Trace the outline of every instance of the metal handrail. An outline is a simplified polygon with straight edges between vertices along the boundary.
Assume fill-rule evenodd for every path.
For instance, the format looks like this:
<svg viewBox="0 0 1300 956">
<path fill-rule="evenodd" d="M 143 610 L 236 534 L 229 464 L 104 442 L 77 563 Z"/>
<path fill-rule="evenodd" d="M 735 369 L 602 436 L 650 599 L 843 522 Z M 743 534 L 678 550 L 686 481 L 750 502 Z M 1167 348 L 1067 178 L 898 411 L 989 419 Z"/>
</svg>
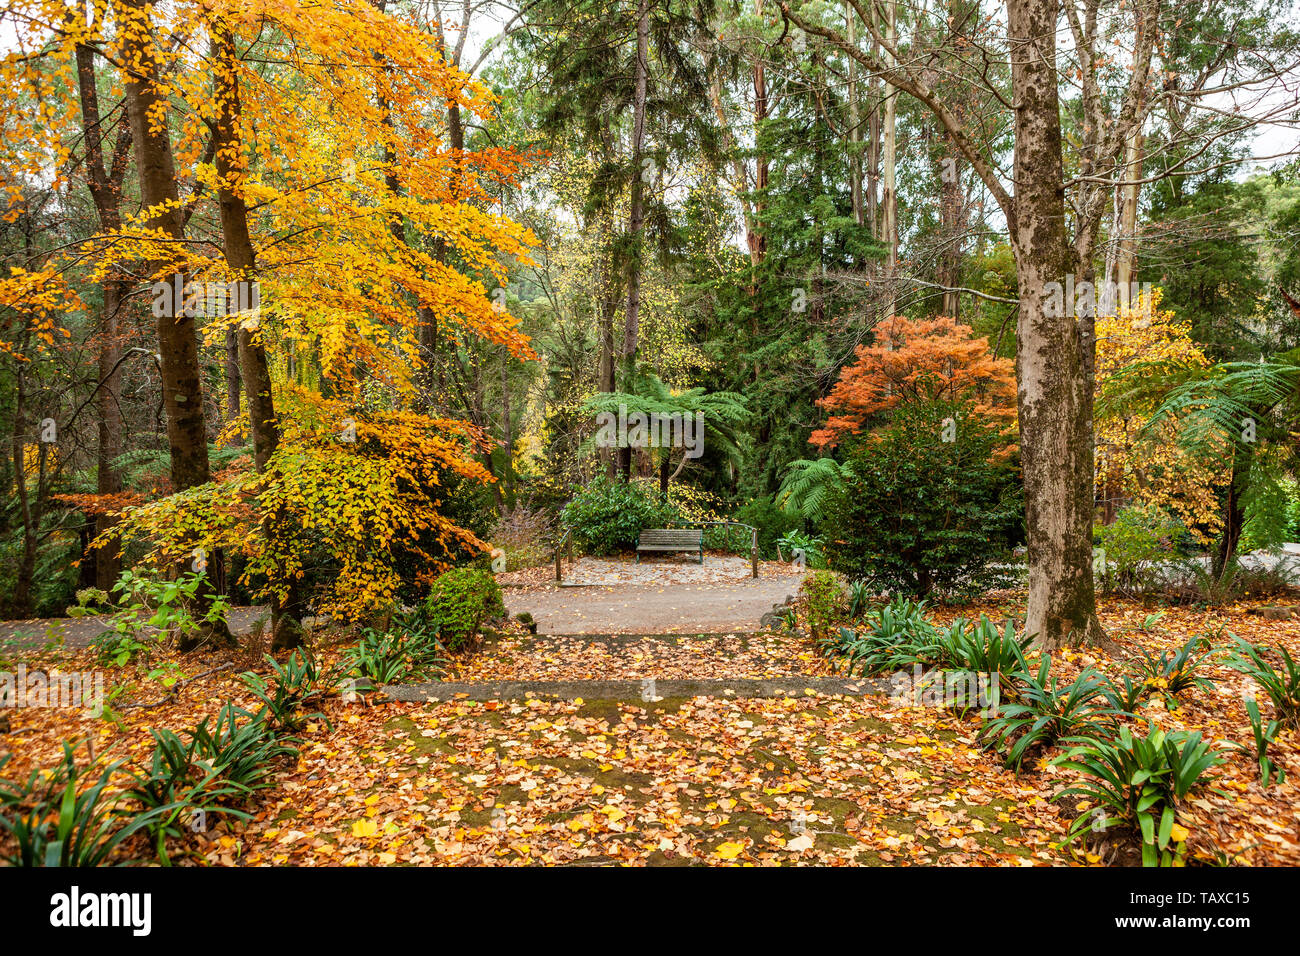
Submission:
<svg viewBox="0 0 1300 956">
<path fill-rule="evenodd" d="M 751 560 L 752 578 L 758 578 L 758 572 L 757 527 L 739 522 L 725 520 L 719 521 L 692 521 L 678 520 L 664 523 L 668 525 L 692 526 L 707 525 L 735 526 L 749 529 L 751 533 Z"/>
</svg>

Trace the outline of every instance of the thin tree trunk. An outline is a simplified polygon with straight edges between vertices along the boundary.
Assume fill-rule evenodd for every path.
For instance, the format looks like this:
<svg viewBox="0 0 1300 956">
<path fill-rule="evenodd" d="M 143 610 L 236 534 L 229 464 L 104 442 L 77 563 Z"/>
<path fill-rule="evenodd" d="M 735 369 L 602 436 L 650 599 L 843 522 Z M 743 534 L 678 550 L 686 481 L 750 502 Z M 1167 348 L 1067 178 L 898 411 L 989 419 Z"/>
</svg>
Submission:
<svg viewBox="0 0 1300 956">
<path fill-rule="evenodd" d="M 12 594 L 8 602 L 9 614 L 20 619 L 32 616 L 32 590 L 37 552 L 38 531 L 41 518 L 41 499 L 39 483 L 44 467 L 38 467 L 38 491 L 34 504 L 27 488 L 26 446 L 29 441 L 26 376 L 20 368 L 15 375 L 15 387 L 13 432 L 11 440 L 11 452 L 14 469 L 14 480 L 22 526 L 22 552 Z M 41 466 L 46 448 L 43 444 L 39 448 Z"/>
<path fill-rule="evenodd" d="M 96 492 L 101 495 L 111 495 L 122 491 L 122 475 L 112 464 L 123 451 L 123 423 L 121 413 L 121 314 L 127 293 L 125 277 L 113 274 L 102 282 L 102 307 L 98 320 L 97 447 Z M 130 144 L 130 133 L 124 117 L 112 168 L 106 165 L 103 144 L 106 137 L 99 106 L 94 66 L 94 51 L 85 44 L 77 44 L 75 52 L 88 184 L 102 231 L 111 233 L 121 229 L 120 200 L 121 178 L 126 169 L 125 150 Z M 116 548 L 98 548 L 92 552 L 95 587 L 109 590 L 119 577 L 121 562 Z M 110 515 L 102 514 L 95 518 L 96 537 L 110 530 L 116 522 Z"/>
<path fill-rule="evenodd" d="M 514 497 L 513 440 L 511 417 L 512 413 L 509 383 L 509 366 L 510 352 L 503 348 L 501 374 L 503 443 L 504 459 L 504 476 L 506 487 L 506 498 L 501 511 L 504 516 Z"/>
<path fill-rule="evenodd" d="M 856 225 L 861 226 L 866 222 L 863 188 L 862 132 L 858 98 L 857 61 L 850 57 L 848 63 L 847 97 L 850 152 L 850 188 L 852 212 Z M 848 42 L 856 46 L 856 14 L 846 0 L 845 9 Z"/>
<path fill-rule="evenodd" d="M 1239 447 L 1234 451 L 1231 479 L 1225 500 L 1223 513 L 1224 523 L 1223 530 L 1212 560 L 1212 575 L 1216 584 L 1221 584 L 1232 565 L 1245 523 L 1245 500 L 1253 459 L 1248 450 Z"/>
<path fill-rule="evenodd" d="M 156 88 L 159 72 L 148 32 L 148 17 L 153 5 L 149 0 L 123 0 L 124 6 L 143 15 L 142 21 L 123 26 L 123 46 L 126 63 L 126 98 L 137 162 L 143 206 L 155 211 L 147 224 L 177 244 L 160 243 L 151 271 L 159 273 L 179 260 L 178 249 L 183 233 L 169 129 L 150 120 L 167 113 L 166 101 Z M 175 492 L 206 483 L 210 477 L 195 319 L 177 304 L 158 319 L 164 405 L 167 416 L 167 432 L 171 455 L 170 481 Z"/>
<path fill-rule="evenodd" d="M 648 77 L 649 13 L 649 0 L 639 0 L 637 20 L 637 38 L 634 74 L 632 148 L 632 177 L 630 193 L 628 228 L 630 243 L 627 267 L 628 283 L 624 333 L 620 356 L 625 382 L 630 382 L 634 373 L 639 334 L 641 259 L 641 244 L 644 220 L 644 190 L 646 171 L 643 165 Z M 629 445 L 619 448 L 620 470 L 624 481 L 630 481 L 632 466 L 632 450 Z"/>
<path fill-rule="evenodd" d="M 120 25 L 127 109 L 140 182 L 141 200 L 145 208 L 154 211 L 146 225 L 159 231 L 164 238 L 148 268 L 149 274 L 165 276 L 179 260 L 179 243 L 183 238 L 183 221 L 168 126 L 155 120 L 168 115 L 167 99 L 157 90 L 160 74 L 151 35 L 152 0 L 122 0 L 123 6 L 138 15 Z M 174 309 L 158 308 L 157 326 L 163 401 L 166 414 L 172 491 L 180 492 L 209 482 L 210 472 L 197 331 L 194 316 L 188 314 L 181 301 L 173 301 Z M 200 639 L 234 642 L 224 622 L 217 622 L 201 631 Z M 206 615 L 214 594 L 209 581 L 197 594 L 199 612 Z M 181 561 L 181 570 L 188 570 L 189 562 Z"/>
<path fill-rule="evenodd" d="M 1129 292 L 1136 270 L 1137 224 L 1144 153 L 1143 125 L 1146 113 L 1146 85 L 1142 84 L 1136 103 L 1137 121 L 1125 140 L 1122 179 L 1114 188 L 1111 234 L 1105 253 L 1104 280 L 1099 299 L 1099 310 L 1102 315 L 1115 315 L 1120 305 L 1128 305 Z M 1139 46 L 1135 51 L 1134 69 L 1149 68 L 1150 54 Z"/>
<path fill-rule="evenodd" d="M 225 334 L 223 363 L 226 392 L 226 419 L 230 421 L 238 418 L 241 413 L 241 382 L 238 334 L 232 329 Z"/>
<path fill-rule="evenodd" d="M 879 240 L 881 236 L 879 197 L 880 190 L 881 116 L 883 103 L 881 97 L 882 83 L 874 73 L 869 77 L 868 100 L 870 107 L 866 156 L 866 178 L 867 182 L 865 215 L 873 238 Z M 874 29 L 872 35 L 872 61 L 879 61 L 882 56 Z M 877 9 L 874 0 L 869 7 L 872 26 L 877 25 Z"/>
<path fill-rule="evenodd" d="M 887 246 L 887 268 L 888 296 L 887 315 L 895 314 L 897 305 L 894 293 L 899 255 L 899 233 L 897 208 L 896 153 L 897 89 L 886 81 L 884 88 L 883 146 L 882 155 L 882 214 L 881 239 Z M 894 48 L 897 42 L 897 0 L 889 0 L 885 9 L 884 38 L 887 46 Z M 890 55 L 885 53 L 886 63 L 891 67 L 896 65 Z"/>
<path fill-rule="evenodd" d="M 245 173 L 239 129 L 241 106 L 237 69 L 238 57 L 233 34 L 221 24 L 212 24 L 213 77 L 219 106 L 213 127 L 215 166 L 218 177 L 218 201 L 225 259 L 233 280 L 241 284 L 256 282 L 256 253 L 249 228 L 247 204 L 240 190 Z M 281 438 L 274 402 L 269 364 L 255 316 L 244 316 L 236 329 L 240 374 L 247 397 L 250 436 L 253 441 L 255 469 L 264 474 Z M 300 595 L 293 582 L 288 582 L 286 594 L 272 599 L 272 651 L 302 646 Z M 276 528 L 286 520 L 283 514 L 263 513 L 262 520 L 268 544 L 276 540 Z M 253 296 L 230 296 L 241 304 L 253 301 Z"/>
</svg>

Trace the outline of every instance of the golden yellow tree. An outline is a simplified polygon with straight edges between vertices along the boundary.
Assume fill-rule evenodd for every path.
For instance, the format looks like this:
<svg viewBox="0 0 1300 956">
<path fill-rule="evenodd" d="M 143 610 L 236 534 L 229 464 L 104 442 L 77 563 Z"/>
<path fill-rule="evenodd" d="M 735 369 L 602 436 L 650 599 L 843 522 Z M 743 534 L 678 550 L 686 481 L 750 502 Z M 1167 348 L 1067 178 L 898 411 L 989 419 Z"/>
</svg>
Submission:
<svg viewBox="0 0 1300 956">
<path fill-rule="evenodd" d="M 1152 431 L 1144 428 L 1161 399 L 1160 389 L 1127 387 L 1116 401 L 1117 389 L 1131 380 L 1123 374 L 1138 369 L 1165 370 L 1208 367 L 1211 361 L 1191 338 L 1189 323 L 1179 321 L 1171 310 L 1160 309 L 1162 293 L 1158 288 L 1117 309 L 1116 315 L 1097 317 L 1097 393 L 1110 399 L 1099 403 L 1095 425 L 1097 494 L 1104 507 L 1103 520 L 1108 523 L 1125 503 L 1153 505 L 1178 518 L 1199 540 L 1208 541 L 1220 530 L 1218 491 L 1230 479 L 1225 457 L 1191 456 L 1178 446 L 1175 422 Z"/>
<path fill-rule="evenodd" d="M 488 295 L 532 244 L 531 233 L 500 213 L 497 193 L 517 178 L 523 157 L 506 150 L 453 147 L 437 117 L 451 104 L 482 119 L 496 108 L 492 93 L 447 62 L 428 27 L 363 0 L 177 0 L 94 0 L 83 10 L 52 0 L 15 0 L 23 26 L 11 52 L 0 60 L 0 84 L 10 96 L 0 111 L 0 142 L 29 177 L 76 169 L 75 50 L 92 51 L 112 101 L 124 96 L 132 115 L 141 209 L 58 254 L 34 277 L 0 276 L 0 299 L 30 316 L 63 294 L 58 281 L 74 263 L 91 263 L 90 282 L 129 272 L 143 287 L 176 288 L 158 318 L 162 365 L 193 377 L 192 387 L 166 388 L 169 431 L 182 410 L 199 412 L 192 442 L 171 441 L 171 492 L 127 510 L 114 534 L 139 539 L 163 567 L 217 549 L 244 554 L 247 584 L 278 608 L 313 567 L 327 572 L 317 609 L 354 619 L 395 599 L 400 566 L 426 579 L 483 542 L 444 516 L 443 490 L 449 479 L 492 480 L 479 461 L 487 439 L 472 425 L 433 414 L 420 379 L 436 344 L 476 338 L 523 360 L 535 357 L 515 318 Z M 199 353 L 223 354 L 228 337 L 237 343 L 246 402 L 240 415 L 229 414 L 217 441 L 241 445 L 250 437 L 252 454 L 216 476 L 208 473 Z M 192 303 L 188 283 L 205 288 L 255 282 L 256 295 L 204 315 L 210 295 Z M 177 481 L 177 463 L 190 452 L 197 465 Z"/>
</svg>

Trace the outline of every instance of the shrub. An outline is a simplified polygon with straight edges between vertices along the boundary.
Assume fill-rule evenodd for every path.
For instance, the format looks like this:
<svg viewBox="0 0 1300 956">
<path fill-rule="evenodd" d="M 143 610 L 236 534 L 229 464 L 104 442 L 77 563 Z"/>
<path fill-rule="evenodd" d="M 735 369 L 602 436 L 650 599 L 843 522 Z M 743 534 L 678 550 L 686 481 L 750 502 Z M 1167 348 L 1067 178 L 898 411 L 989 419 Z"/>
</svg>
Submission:
<svg viewBox="0 0 1300 956">
<path fill-rule="evenodd" d="M 758 545 L 760 556 L 765 559 L 773 559 L 777 557 L 777 541 L 789 532 L 801 530 L 802 521 L 799 517 L 788 513 L 774 502 L 771 496 L 762 496 L 751 500 L 735 512 L 735 521 L 754 526 L 758 531 Z"/>
<path fill-rule="evenodd" d="M 1130 675 L 1122 674 L 1118 683 L 1113 680 L 1107 680 L 1101 691 L 1113 709 L 1123 712 L 1134 713 L 1152 689 L 1144 680 L 1134 681 Z"/>
<path fill-rule="evenodd" d="M 827 539 L 826 554 L 829 566 L 852 580 L 864 580 L 888 591 L 924 597 L 932 593 L 963 593 L 998 585 L 1008 574 L 996 565 L 1020 538 L 1023 510 L 1013 467 L 994 456 L 1006 445 L 1002 429 L 965 414 L 961 404 L 936 401 L 899 406 L 890 422 L 859 444 L 851 454 L 843 488 L 832 494 L 821 529 Z"/>
<path fill-rule="evenodd" d="M 778 554 L 786 560 L 802 560 L 806 568 L 825 568 L 824 543 L 823 538 L 792 529 L 777 540 Z"/>
<path fill-rule="evenodd" d="M 192 732 L 194 752 L 197 758 L 219 768 L 223 779 L 250 793 L 270 785 L 273 762 L 282 757 L 295 756 L 297 751 L 276 737 L 267 723 L 228 702 L 217 714 L 215 725 L 209 730 L 207 717 Z"/>
<path fill-rule="evenodd" d="M 202 572 L 187 572 L 172 580 L 165 580 L 156 571 L 125 569 L 111 590 L 117 596 L 117 606 L 109 620 L 109 628 L 92 641 L 100 665 L 122 666 L 143 656 L 147 658 L 151 645 L 171 633 L 184 640 L 194 637 L 207 625 L 223 626 L 230 605 L 220 595 L 214 598 L 202 617 L 195 617 L 191 611 L 201 588 L 207 583 Z M 81 616 L 96 613 L 96 608 L 86 603 L 104 593 L 87 590 L 85 601 L 80 593 L 78 606 L 67 609 Z"/>
<path fill-rule="evenodd" d="M 192 824 L 196 815 L 219 814 L 247 820 L 251 815 L 228 805 L 248 798 L 255 791 L 270 786 L 273 763 L 281 757 L 295 755 L 298 751 L 277 739 L 268 724 L 228 702 L 219 713 L 212 729 L 206 717 L 188 736 L 188 742 L 170 730 L 152 730 L 155 746 L 146 772 L 131 772 L 135 784 L 125 792 L 146 810 L 158 812 L 149 825 L 154 837 L 156 857 L 165 865 L 169 862 L 165 840 L 182 836 L 182 827 Z M 239 717 L 250 718 L 240 724 Z"/>
<path fill-rule="evenodd" d="M 1033 638 L 1026 637 L 1017 641 L 1013 625 L 1009 620 L 1000 631 L 996 624 L 982 614 L 978 621 L 970 625 L 963 619 L 956 619 L 945 632 L 939 632 L 940 664 L 975 672 L 999 675 L 999 681 L 1009 681 L 1026 670 L 1024 654 Z"/>
<path fill-rule="evenodd" d="M 852 581 L 849 586 L 849 616 L 855 620 L 862 618 L 867 614 L 874 596 L 867 584 L 861 581 Z"/>
<path fill-rule="evenodd" d="M 808 575 L 801 584 L 800 593 L 811 635 L 814 639 L 821 640 L 828 627 L 847 612 L 845 592 L 840 581 L 834 573 L 822 570 Z"/>
<path fill-rule="evenodd" d="M 1300 530 L 1300 484 L 1293 477 L 1273 475 L 1268 461 L 1260 461 L 1259 466 L 1264 473 L 1261 481 L 1252 481 L 1244 500 L 1245 520 L 1238 547 L 1239 552 L 1248 552 L 1260 549 L 1274 548 L 1288 541 L 1295 541 Z"/>
<path fill-rule="evenodd" d="M 182 827 L 197 814 L 220 811 L 246 820 L 249 814 L 221 807 L 222 802 L 245 796 L 250 792 L 244 787 L 222 778 L 222 769 L 197 757 L 193 735 L 187 745 L 175 731 L 154 728 L 151 732 L 155 742 L 149 765 L 144 772 L 131 772 L 135 783 L 125 793 L 148 811 L 157 811 L 149 826 L 154 838 L 156 855 L 165 866 L 169 863 L 166 847 L 167 837 L 180 837 Z"/>
<path fill-rule="evenodd" d="M 1246 707 L 1255 743 L 1254 754 L 1260 769 L 1262 787 L 1268 787 L 1271 781 L 1279 784 L 1284 783 L 1286 776 L 1285 771 L 1276 765 L 1267 755 L 1268 748 L 1275 743 L 1280 727 L 1279 721 L 1271 720 L 1265 725 L 1259 712 L 1258 703 L 1254 700 L 1247 700 Z"/>
<path fill-rule="evenodd" d="M 1182 525 L 1154 506 L 1131 506 L 1121 510 L 1111 524 L 1097 527 L 1096 538 L 1101 551 L 1098 563 L 1104 590 L 1128 594 L 1143 594 L 1156 589 L 1161 583 L 1160 564 L 1173 554 L 1173 542 Z"/>
<path fill-rule="evenodd" d="M 1270 565 L 1264 564 L 1249 566 L 1238 563 L 1232 581 L 1232 597 L 1239 599 L 1256 599 L 1292 596 L 1297 589 L 1297 575 L 1293 566 L 1282 559 Z"/>
<path fill-rule="evenodd" d="M 292 651 L 285 664 L 281 665 L 268 654 L 265 658 L 272 670 L 271 681 L 252 671 L 241 674 L 241 679 L 253 695 L 263 702 L 256 719 L 267 721 L 276 731 L 295 732 L 310 718 L 326 719 L 320 712 L 305 713 L 308 707 L 313 706 L 325 696 L 327 680 L 320 671 L 314 658 L 307 649 Z"/>
<path fill-rule="evenodd" d="M 157 807 L 136 813 L 127 810 L 113 786 L 113 777 L 125 761 L 101 765 L 95 777 L 95 763 L 78 768 L 71 745 L 64 741 L 62 762 L 49 773 L 34 769 L 24 785 L 0 781 L 0 832 L 6 834 L 8 846 L 0 860 L 10 866 L 98 866 L 106 864 L 120 845 L 132 835 L 153 825 L 156 820 L 170 811 L 170 807 Z M 85 778 L 94 780 L 89 786 L 82 785 Z"/>
<path fill-rule="evenodd" d="M 505 610 L 500 589 L 491 573 L 487 571 L 461 568 L 447 571 L 435 580 L 421 608 L 421 619 L 424 624 L 437 627 L 442 643 L 448 650 L 456 651 L 471 644 L 484 621 L 505 617 Z"/>
<path fill-rule="evenodd" d="M 1201 740 L 1201 733 L 1167 732 L 1152 726 L 1145 738 L 1135 738 L 1127 726 L 1123 726 L 1116 741 L 1089 741 L 1072 749 L 1052 762 L 1084 774 L 1084 781 L 1061 791 L 1053 799 L 1073 794 L 1083 797 L 1100 809 L 1103 817 L 1095 824 L 1105 828 L 1115 823 L 1134 827 L 1140 832 L 1144 866 L 1167 865 L 1177 862 L 1181 851 L 1170 849 L 1170 843 L 1182 844 L 1173 838 L 1177 802 L 1186 796 L 1223 759 Z M 1094 811 L 1089 810 L 1077 817 L 1071 828 L 1071 836 L 1080 835 Z"/>
<path fill-rule="evenodd" d="M 638 535 L 643 528 L 654 527 L 676 518 L 675 509 L 660 500 L 657 494 L 642 484 L 624 482 L 600 476 L 581 488 L 562 511 L 562 522 L 572 533 L 574 542 L 585 554 L 606 555 L 634 548 Z"/>
<path fill-rule="evenodd" d="M 104 667 L 112 666 L 122 667 L 140 660 L 148 660 L 153 649 L 153 645 L 142 641 L 130 634 L 123 634 L 112 631 L 105 631 L 90 641 L 89 646 L 94 651 L 97 664 Z"/>
<path fill-rule="evenodd" d="M 1194 655 L 1203 642 L 1200 635 L 1191 637 L 1178 651 L 1164 651 L 1155 657 L 1142 648 L 1141 659 L 1134 662 L 1138 675 L 1143 679 L 1148 691 L 1161 693 L 1171 707 L 1176 707 L 1178 695 L 1194 687 L 1208 690 L 1212 685 L 1212 680 L 1196 673 L 1205 663 L 1210 654 L 1204 652 L 1199 658 Z"/>
</svg>

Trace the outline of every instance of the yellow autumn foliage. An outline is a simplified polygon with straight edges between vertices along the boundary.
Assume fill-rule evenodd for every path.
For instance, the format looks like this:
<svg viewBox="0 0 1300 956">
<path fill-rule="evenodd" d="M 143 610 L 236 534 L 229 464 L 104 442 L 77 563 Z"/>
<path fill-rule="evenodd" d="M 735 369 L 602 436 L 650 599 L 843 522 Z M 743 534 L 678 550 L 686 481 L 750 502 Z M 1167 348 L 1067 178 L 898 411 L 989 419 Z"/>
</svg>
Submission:
<svg viewBox="0 0 1300 956">
<path fill-rule="evenodd" d="M 1098 414 L 1095 422 L 1097 498 L 1129 504 L 1153 505 L 1178 518 L 1200 540 L 1207 543 L 1220 529 L 1218 489 L 1231 480 L 1227 455 L 1209 457 L 1188 455 L 1176 442 L 1176 423 L 1171 422 L 1152 436 L 1142 437 L 1142 429 L 1157 407 L 1158 398 L 1150 395 L 1126 402 L 1123 407 Z M 1209 367 L 1211 361 L 1191 337 L 1190 324 L 1178 320 L 1172 310 L 1161 310 L 1162 291 L 1156 288 L 1110 316 L 1099 316 L 1096 322 L 1098 391 L 1104 390 L 1108 380 L 1123 369 L 1146 363 L 1197 368 Z"/>
</svg>

